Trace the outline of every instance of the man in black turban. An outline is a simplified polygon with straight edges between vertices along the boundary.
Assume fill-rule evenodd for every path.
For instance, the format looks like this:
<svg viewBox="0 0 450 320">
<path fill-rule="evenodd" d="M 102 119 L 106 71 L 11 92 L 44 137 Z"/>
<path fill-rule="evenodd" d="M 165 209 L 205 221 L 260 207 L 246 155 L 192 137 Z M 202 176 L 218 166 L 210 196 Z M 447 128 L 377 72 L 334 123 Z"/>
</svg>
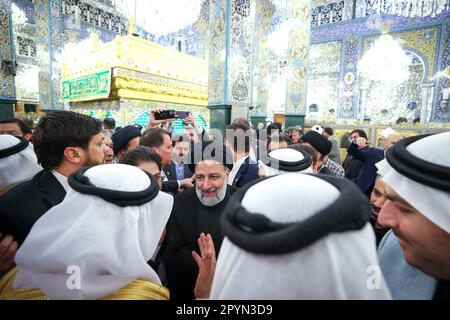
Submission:
<svg viewBox="0 0 450 320">
<path fill-rule="evenodd" d="M 195 187 L 174 196 L 174 205 L 168 227 L 167 237 L 163 250 L 163 259 L 166 266 L 168 286 L 171 293 L 171 299 L 193 299 L 195 283 L 198 272 L 198 268 L 192 256 L 192 252 L 198 248 L 197 240 L 200 233 L 211 234 L 215 248 L 220 249 L 223 238 L 220 225 L 220 220 L 223 210 L 228 202 L 231 195 L 237 188 L 227 185 L 229 173 L 232 168 L 233 160 L 231 153 L 224 144 L 212 142 L 201 142 L 191 146 L 190 155 L 188 161 L 191 171 L 195 173 Z"/>
<path fill-rule="evenodd" d="M 132 125 L 129 125 L 115 132 L 112 136 L 114 154 L 119 161 L 123 155 L 127 151 L 132 150 L 139 146 L 141 134 L 141 131 Z"/>
</svg>

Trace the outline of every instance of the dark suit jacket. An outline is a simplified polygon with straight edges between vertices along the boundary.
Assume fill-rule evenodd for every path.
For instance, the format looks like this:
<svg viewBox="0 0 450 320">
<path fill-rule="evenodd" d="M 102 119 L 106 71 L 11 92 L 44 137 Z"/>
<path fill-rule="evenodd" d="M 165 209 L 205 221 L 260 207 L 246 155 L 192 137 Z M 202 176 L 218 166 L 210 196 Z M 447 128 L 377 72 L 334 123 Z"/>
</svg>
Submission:
<svg viewBox="0 0 450 320">
<path fill-rule="evenodd" d="M 354 182 L 355 184 L 358 179 L 359 173 L 362 166 L 362 162 L 359 160 L 348 154 L 347 155 L 343 163 L 343 165 L 345 172 L 345 177 Z"/>
<path fill-rule="evenodd" d="M 347 149 L 348 154 L 363 162 L 362 164 L 356 184 L 363 193 L 370 195 L 371 190 L 375 182 L 377 174 L 377 169 L 375 165 L 378 162 L 384 159 L 384 150 L 378 149 L 373 147 L 369 148 L 358 149 L 357 144 L 351 143 Z"/>
<path fill-rule="evenodd" d="M 162 187 L 161 191 L 175 195 L 178 193 L 179 186 L 177 181 L 175 180 L 171 180 L 167 181 L 163 181 L 162 183 Z"/>
<path fill-rule="evenodd" d="M 233 181 L 232 185 L 236 187 L 241 187 L 252 181 L 253 181 L 259 178 L 258 173 L 259 169 L 258 164 L 257 164 L 250 160 L 250 157 L 247 157 L 247 158 L 241 166 L 238 171 Z"/>
<path fill-rule="evenodd" d="M 177 180 L 175 163 L 173 162 L 168 166 L 164 166 L 163 170 L 165 174 L 169 181 L 164 181 L 162 187 L 162 191 L 165 192 L 170 193 L 174 195 L 178 193 L 178 189 L 179 189 Z M 185 165 L 185 176 L 188 178 L 192 177 L 193 173 L 190 170 L 186 164 Z"/>
<path fill-rule="evenodd" d="M 179 180 L 177 179 L 176 170 L 176 166 L 174 162 L 172 162 L 169 166 L 165 166 L 163 169 L 166 175 L 169 180 Z M 184 164 L 184 168 L 185 178 L 189 178 L 192 177 L 193 174 L 190 170 L 187 164 Z"/>
<path fill-rule="evenodd" d="M 0 197 L 0 232 L 3 234 L 11 234 L 18 243 L 22 244 L 35 222 L 46 212 L 52 207 L 57 205 L 62 202 L 66 194 L 65 190 L 63 187 L 51 172 L 44 170 L 35 175 L 31 180 L 18 185 Z"/>
</svg>

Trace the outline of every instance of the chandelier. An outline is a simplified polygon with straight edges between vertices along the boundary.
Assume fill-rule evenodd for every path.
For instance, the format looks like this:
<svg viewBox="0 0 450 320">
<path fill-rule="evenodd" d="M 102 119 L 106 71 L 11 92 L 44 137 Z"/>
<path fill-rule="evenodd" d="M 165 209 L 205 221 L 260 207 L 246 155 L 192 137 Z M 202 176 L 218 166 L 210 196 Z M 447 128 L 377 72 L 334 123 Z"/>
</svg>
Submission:
<svg viewBox="0 0 450 320">
<path fill-rule="evenodd" d="M 203 0 L 120 0 L 112 0 L 117 11 L 134 21 L 135 25 L 140 27 L 146 31 L 157 36 L 164 35 L 177 32 L 188 27 L 197 21 L 200 13 Z"/>
<path fill-rule="evenodd" d="M 376 39 L 372 47 L 366 52 L 358 63 L 358 72 L 364 79 L 388 83 L 394 85 L 405 82 L 409 77 L 409 67 L 411 60 L 399 44 L 390 35 L 384 34 L 377 39 Z"/>
<path fill-rule="evenodd" d="M 12 20 L 13 24 L 17 26 L 21 26 L 28 22 L 27 18 L 24 11 L 20 8 L 14 3 L 13 2 L 11 6 L 12 16 Z"/>
<path fill-rule="evenodd" d="M 450 9 L 450 0 L 368 0 L 367 5 L 373 10 L 380 14 L 396 15 L 410 17 L 422 17 L 429 16 L 434 17 L 442 12 Z"/>
<path fill-rule="evenodd" d="M 290 34 L 293 27 L 294 23 L 293 19 L 289 19 L 282 23 L 278 29 L 268 35 L 267 41 L 269 49 L 278 57 L 285 57 L 287 53 L 289 46 Z"/>
</svg>

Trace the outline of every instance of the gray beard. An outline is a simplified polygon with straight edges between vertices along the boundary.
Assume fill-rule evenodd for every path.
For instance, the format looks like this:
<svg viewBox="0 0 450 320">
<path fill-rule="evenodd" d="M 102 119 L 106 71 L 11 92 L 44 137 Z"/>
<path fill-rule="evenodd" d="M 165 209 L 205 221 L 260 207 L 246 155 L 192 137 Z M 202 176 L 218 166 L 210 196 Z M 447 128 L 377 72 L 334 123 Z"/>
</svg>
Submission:
<svg viewBox="0 0 450 320">
<path fill-rule="evenodd" d="M 196 193 L 199 200 L 203 205 L 207 207 L 211 207 L 216 205 L 223 201 L 226 195 L 227 186 L 226 182 L 223 187 L 217 191 L 216 195 L 212 197 L 204 197 L 203 194 L 202 190 L 196 187 Z"/>
</svg>

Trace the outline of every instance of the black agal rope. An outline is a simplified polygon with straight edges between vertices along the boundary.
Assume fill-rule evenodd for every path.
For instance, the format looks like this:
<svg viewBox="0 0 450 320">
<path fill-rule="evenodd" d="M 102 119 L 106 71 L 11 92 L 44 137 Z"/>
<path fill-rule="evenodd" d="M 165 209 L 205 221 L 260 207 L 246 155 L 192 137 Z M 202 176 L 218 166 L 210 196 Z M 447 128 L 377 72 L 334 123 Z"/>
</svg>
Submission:
<svg viewBox="0 0 450 320">
<path fill-rule="evenodd" d="M 288 161 L 280 160 L 270 156 L 270 153 L 268 156 L 268 161 L 263 161 L 264 164 L 275 169 L 276 169 L 287 172 L 296 172 L 305 170 L 310 167 L 312 166 L 312 159 L 310 155 L 304 152 L 300 151 L 297 152 L 299 152 L 303 155 L 303 159 L 302 159 L 298 161 Z"/>
<path fill-rule="evenodd" d="M 15 137 L 21 141 L 17 144 L 13 146 L 9 147 L 5 149 L 0 150 L 0 159 L 6 157 L 7 157 L 20 152 L 28 147 L 29 143 L 26 139 L 19 137 Z"/>
<path fill-rule="evenodd" d="M 150 179 L 151 183 L 147 189 L 140 191 L 133 192 L 112 190 L 110 189 L 99 188 L 92 184 L 89 179 L 89 178 L 83 174 L 92 167 L 84 167 L 69 176 L 68 181 L 69 185 L 75 190 L 83 194 L 94 195 L 99 197 L 106 201 L 122 207 L 131 206 L 139 206 L 149 202 L 157 196 L 159 191 L 159 187 L 154 177 L 150 174 L 146 173 Z"/>
<path fill-rule="evenodd" d="M 423 138 L 430 136 L 430 134 L 405 138 L 400 140 L 392 147 L 386 151 L 386 160 L 396 171 L 408 178 L 419 183 L 444 191 L 449 192 L 450 190 L 450 168 L 441 165 L 435 164 L 419 158 L 407 150 L 407 146 Z M 437 146 L 435 148 L 450 148 L 450 140 L 447 145 Z"/>
<path fill-rule="evenodd" d="M 248 189 L 262 181 L 257 181 L 237 191 L 232 197 L 222 217 L 222 229 L 225 235 L 233 243 L 244 250 L 260 254 L 283 254 L 299 250 L 332 233 L 358 230 L 364 227 L 369 220 L 369 213 L 370 209 L 367 197 L 357 188 L 355 184 L 345 179 L 333 176 L 316 174 L 312 176 L 321 179 L 333 185 L 339 190 L 340 194 L 337 200 L 327 207 L 301 222 L 293 223 L 282 223 L 274 222 L 262 214 L 249 212 L 240 204 Z"/>
</svg>

